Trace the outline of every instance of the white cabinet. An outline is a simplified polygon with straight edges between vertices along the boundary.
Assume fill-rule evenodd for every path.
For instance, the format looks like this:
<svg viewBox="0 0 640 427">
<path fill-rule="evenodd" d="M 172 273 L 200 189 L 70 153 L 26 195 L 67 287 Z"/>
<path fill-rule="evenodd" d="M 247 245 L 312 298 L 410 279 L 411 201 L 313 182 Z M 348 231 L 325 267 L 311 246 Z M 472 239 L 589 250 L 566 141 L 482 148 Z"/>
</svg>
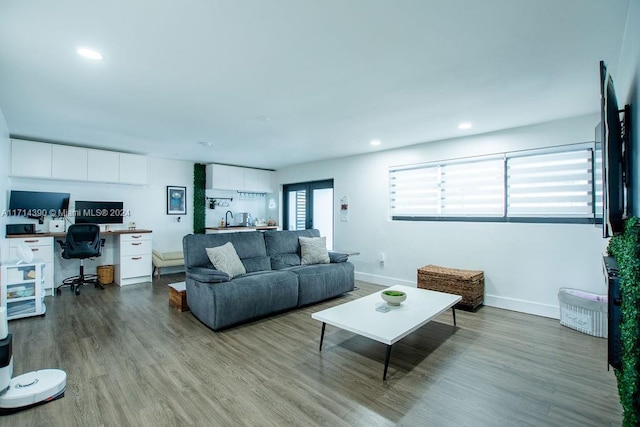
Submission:
<svg viewBox="0 0 640 427">
<path fill-rule="evenodd" d="M 132 154 L 70 146 L 12 139 L 11 168 L 11 177 L 48 178 L 77 181 L 116 183 L 143 185 L 148 184 L 148 168 L 147 157 L 143 155 Z"/>
<path fill-rule="evenodd" d="M 111 183 L 118 183 L 119 181 L 120 153 L 106 150 L 88 149 L 87 152 L 87 181 Z"/>
<path fill-rule="evenodd" d="M 247 191 L 259 191 L 258 182 L 258 170 L 250 168 L 244 168 L 243 173 L 244 178 L 242 190 Z"/>
<path fill-rule="evenodd" d="M 52 172 L 51 177 L 57 179 L 87 181 L 87 149 L 85 148 L 61 145 L 52 145 L 52 159 L 51 166 Z"/>
<path fill-rule="evenodd" d="M 261 170 L 257 170 L 257 174 L 258 192 L 271 193 L 276 193 L 275 186 L 275 174 L 273 171 Z"/>
<path fill-rule="evenodd" d="M 24 244 L 31 249 L 35 258 L 39 259 L 44 265 L 43 277 L 44 289 L 44 295 L 54 295 L 54 254 L 53 237 L 25 237 L 23 238 L 9 238 L 9 255 L 8 259 L 13 260 L 19 259 L 18 252 L 18 246 Z"/>
<path fill-rule="evenodd" d="M 209 164 L 206 168 L 206 188 L 210 189 L 231 190 L 237 190 L 242 189 L 244 182 L 244 168 L 233 166 L 214 164 Z"/>
<path fill-rule="evenodd" d="M 274 174 L 272 171 L 215 164 L 209 164 L 206 168 L 206 189 L 233 190 L 251 192 L 259 192 L 270 193 L 274 192 L 273 180 Z"/>
<path fill-rule="evenodd" d="M 18 177 L 51 178 L 52 174 L 52 146 L 51 144 L 11 139 L 11 176 Z"/>
<path fill-rule="evenodd" d="M 152 281 L 152 233 L 127 233 L 120 235 L 118 244 L 114 254 L 116 281 L 120 287 L 141 282 Z"/>
<path fill-rule="evenodd" d="M 45 264 L 40 262 L 25 263 L 9 262 L 2 265 L 2 281 L 0 294 L 1 306 L 6 308 L 7 318 L 9 320 L 32 316 L 42 315 L 46 312 L 46 307 L 44 303 L 43 282 L 43 275 Z"/>
<path fill-rule="evenodd" d="M 119 153 L 119 183 L 138 184 L 142 185 L 147 184 L 148 180 L 147 176 L 148 172 L 147 158 L 143 155 L 128 154 L 124 153 Z"/>
</svg>

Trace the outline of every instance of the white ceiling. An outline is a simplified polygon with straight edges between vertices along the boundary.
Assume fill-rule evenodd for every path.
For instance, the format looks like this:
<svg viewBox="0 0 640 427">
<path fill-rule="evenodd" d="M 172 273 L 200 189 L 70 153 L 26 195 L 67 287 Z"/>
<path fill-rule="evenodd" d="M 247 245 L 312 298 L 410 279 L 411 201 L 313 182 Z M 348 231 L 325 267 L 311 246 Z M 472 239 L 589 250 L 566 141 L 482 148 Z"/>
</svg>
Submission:
<svg viewBox="0 0 640 427">
<path fill-rule="evenodd" d="M 615 74 L 630 0 L 312 0 L 113 0 L 107 1 L 73 0 L 3 0 L 0 4 L 0 106 L 13 136 L 148 154 L 159 157 L 277 169 L 290 164 L 344 156 L 520 126 L 599 111 L 598 61 L 604 59 Z M 78 45 L 100 49 L 106 59 L 94 63 L 74 53 Z M 461 121 L 472 121 L 474 128 L 462 132 L 456 127 Z M 383 142 L 377 149 L 368 144 L 373 138 Z M 212 147 L 199 146 L 198 141 L 212 142 Z"/>
</svg>

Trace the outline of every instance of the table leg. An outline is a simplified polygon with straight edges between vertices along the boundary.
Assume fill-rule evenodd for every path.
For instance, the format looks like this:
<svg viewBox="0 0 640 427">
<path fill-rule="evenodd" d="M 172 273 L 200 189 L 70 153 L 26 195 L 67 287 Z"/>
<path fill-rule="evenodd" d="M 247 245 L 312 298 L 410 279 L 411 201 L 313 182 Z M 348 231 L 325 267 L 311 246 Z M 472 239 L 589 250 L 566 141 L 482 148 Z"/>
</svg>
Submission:
<svg viewBox="0 0 640 427">
<path fill-rule="evenodd" d="M 453 319 L 454 326 L 458 325 L 456 323 L 456 318 L 455 307 L 452 307 Z"/>
<path fill-rule="evenodd" d="M 383 380 L 384 382 L 386 379 L 386 378 L 388 367 L 391 351 L 392 345 L 387 345 L 386 350 L 385 363 L 384 367 Z"/>
<path fill-rule="evenodd" d="M 321 335 L 319 347 L 319 350 L 321 353 L 323 341 L 325 331 L 326 323 L 324 322 L 323 321 L 322 326 Z"/>
</svg>

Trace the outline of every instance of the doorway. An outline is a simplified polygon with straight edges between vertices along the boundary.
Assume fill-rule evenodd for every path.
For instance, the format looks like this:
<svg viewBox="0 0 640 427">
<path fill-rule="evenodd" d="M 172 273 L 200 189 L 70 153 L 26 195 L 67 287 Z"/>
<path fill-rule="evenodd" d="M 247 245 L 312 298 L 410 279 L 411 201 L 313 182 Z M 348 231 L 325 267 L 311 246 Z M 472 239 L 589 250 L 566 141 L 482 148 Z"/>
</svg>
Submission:
<svg viewBox="0 0 640 427">
<path fill-rule="evenodd" d="M 327 249 L 333 249 L 333 223 L 334 219 L 333 196 L 333 179 L 326 180 L 283 185 L 283 229 L 288 230 L 319 229 L 321 236 L 326 236 Z"/>
</svg>

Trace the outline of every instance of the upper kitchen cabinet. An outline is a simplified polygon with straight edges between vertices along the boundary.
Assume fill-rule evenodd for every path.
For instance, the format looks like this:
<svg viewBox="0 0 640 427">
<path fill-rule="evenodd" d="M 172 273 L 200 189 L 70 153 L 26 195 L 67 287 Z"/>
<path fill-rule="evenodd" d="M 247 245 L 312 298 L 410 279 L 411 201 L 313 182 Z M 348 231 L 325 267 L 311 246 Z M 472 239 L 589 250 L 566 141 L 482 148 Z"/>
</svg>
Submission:
<svg viewBox="0 0 640 427">
<path fill-rule="evenodd" d="M 52 157 L 51 166 L 52 172 L 51 177 L 57 179 L 87 181 L 87 149 L 79 147 L 60 145 L 51 145 Z"/>
<path fill-rule="evenodd" d="M 117 183 L 119 182 L 120 159 L 120 153 L 104 150 L 92 149 L 88 149 L 87 157 L 88 155 L 88 180 L 94 182 Z"/>
<path fill-rule="evenodd" d="M 250 192 L 260 192 L 269 193 L 273 192 L 273 172 L 264 170 L 216 164 L 209 164 L 206 168 L 206 188 L 211 189 L 230 190 Z"/>
<path fill-rule="evenodd" d="M 232 166 L 216 164 L 209 164 L 206 168 L 206 188 L 210 189 L 233 190 L 240 190 L 244 185 L 244 174 L 243 170 L 244 168 Z"/>
<path fill-rule="evenodd" d="M 124 153 L 119 153 L 119 182 L 122 183 L 143 185 L 148 183 L 148 170 L 147 157 L 143 155 L 128 154 Z"/>
<path fill-rule="evenodd" d="M 52 144 L 22 140 L 11 139 L 11 176 L 18 177 L 51 178 L 52 174 Z"/>
</svg>

